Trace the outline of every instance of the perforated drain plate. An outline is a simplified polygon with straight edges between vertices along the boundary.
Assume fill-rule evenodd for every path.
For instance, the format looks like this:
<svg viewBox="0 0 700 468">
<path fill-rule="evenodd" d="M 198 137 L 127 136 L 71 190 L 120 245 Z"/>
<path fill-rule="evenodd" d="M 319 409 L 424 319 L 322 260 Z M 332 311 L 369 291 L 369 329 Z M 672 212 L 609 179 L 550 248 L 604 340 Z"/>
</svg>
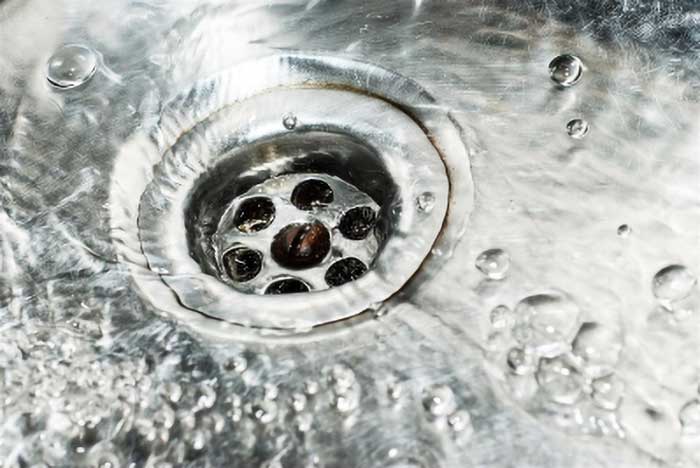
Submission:
<svg viewBox="0 0 700 468">
<path fill-rule="evenodd" d="M 201 326 L 205 317 L 267 331 L 300 331 L 352 317 L 390 298 L 414 277 L 434 247 L 447 250 L 463 228 L 472 197 L 467 154 L 458 130 L 425 91 L 409 80 L 365 64 L 329 58 L 292 56 L 254 62 L 199 85 L 171 105 L 152 134 L 135 136 L 119 156 L 116 180 L 130 180 L 128 191 L 120 183 L 113 186 L 112 224 L 123 236 L 121 254 L 139 274 L 133 276 L 143 291 L 165 311 Z M 236 85 L 236 76 L 260 76 L 262 80 L 250 89 Z M 450 205 L 459 202 L 461 213 L 450 213 Z"/>
</svg>

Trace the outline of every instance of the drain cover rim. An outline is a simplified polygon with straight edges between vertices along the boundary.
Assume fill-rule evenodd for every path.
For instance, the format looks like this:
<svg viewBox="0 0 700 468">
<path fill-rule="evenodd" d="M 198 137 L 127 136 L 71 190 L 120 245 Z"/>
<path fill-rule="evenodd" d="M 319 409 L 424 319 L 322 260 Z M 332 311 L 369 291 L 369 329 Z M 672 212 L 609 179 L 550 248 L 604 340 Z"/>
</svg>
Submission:
<svg viewBox="0 0 700 468">
<path fill-rule="evenodd" d="M 473 206 L 474 197 L 466 133 L 445 108 L 440 105 L 432 95 L 408 78 L 374 65 L 346 58 L 302 53 L 292 53 L 257 59 L 195 84 L 190 91 L 180 95 L 164 108 L 163 117 L 173 125 L 156 127 L 150 134 L 138 133 L 129 140 L 118 154 L 111 186 L 110 220 L 119 259 L 127 265 L 137 286 L 151 304 L 167 316 L 176 318 L 215 339 L 227 340 L 233 336 L 258 338 L 299 336 L 309 330 L 303 328 L 259 329 L 240 327 L 235 325 L 251 325 L 213 320 L 175 301 L 172 292 L 157 275 L 146 274 L 149 267 L 140 247 L 135 216 L 140 200 L 132 196 L 135 189 L 148 186 L 152 167 L 159 162 L 162 152 L 150 152 L 149 148 L 154 145 L 163 150 L 178 141 L 182 134 L 215 113 L 230 105 L 256 94 L 279 87 L 328 87 L 354 90 L 384 99 L 410 116 L 421 126 L 441 155 L 449 176 L 450 196 L 446 222 L 433 247 L 447 258 L 464 231 Z M 240 75 L 261 76 L 260 80 L 249 80 L 244 87 L 237 81 Z M 419 269 L 411 280 L 411 284 L 423 282 L 427 279 Z M 179 109 L 191 107 L 196 102 L 198 106 L 185 116 Z M 132 183 L 127 187 L 119 181 L 130 178 Z"/>
<path fill-rule="evenodd" d="M 139 226 L 163 226 L 141 232 L 142 247 L 151 268 L 156 270 L 185 306 L 218 319 L 260 328 L 284 329 L 305 329 L 344 319 L 357 314 L 393 295 L 413 275 L 429 252 L 441 228 L 447 207 L 447 177 L 438 153 L 413 121 L 386 102 L 346 91 L 317 89 L 277 90 L 250 98 L 230 107 L 207 125 L 206 135 L 184 140 L 164 152 L 163 165 L 156 168 L 150 189 L 145 192 L 140 206 Z M 202 272 L 199 264 L 191 258 L 186 247 L 186 235 L 180 215 L 184 212 L 189 195 L 200 175 L 197 165 L 190 164 L 184 159 L 198 150 L 214 159 L 203 161 L 210 167 L 247 150 L 247 144 L 238 145 L 232 152 L 219 151 L 230 141 L 252 144 L 289 132 L 281 126 L 279 112 L 269 104 L 274 102 L 284 102 L 289 106 L 300 109 L 298 133 L 325 127 L 329 132 L 342 131 L 380 150 L 381 155 L 387 164 L 398 166 L 408 174 L 420 173 L 426 176 L 408 185 L 399 187 L 406 206 L 396 235 L 389 240 L 371 270 L 358 280 L 334 289 L 283 297 L 261 296 L 240 293 L 218 279 Z M 444 195 L 437 198 L 433 210 L 418 217 L 413 201 L 425 190 Z M 393 132 L 382 133 L 379 123 L 389 125 Z M 419 235 L 413 221 L 420 221 L 420 228 L 427 234 Z M 355 116 L 351 126 L 347 124 L 347 114 Z M 166 183 L 158 183 L 162 174 Z"/>
</svg>

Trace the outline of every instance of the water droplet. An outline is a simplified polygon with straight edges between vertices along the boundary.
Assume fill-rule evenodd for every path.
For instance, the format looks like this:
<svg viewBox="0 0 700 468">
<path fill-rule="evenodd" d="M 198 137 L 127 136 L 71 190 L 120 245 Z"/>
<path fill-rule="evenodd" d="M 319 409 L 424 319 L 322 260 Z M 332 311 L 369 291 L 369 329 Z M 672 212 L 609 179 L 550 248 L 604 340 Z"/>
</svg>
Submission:
<svg viewBox="0 0 700 468">
<path fill-rule="evenodd" d="M 574 85 L 581 79 L 583 72 L 583 65 L 581 61 L 578 57 L 567 54 L 566 54 L 555 57 L 549 64 L 549 73 L 552 80 L 560 86 L 565 87 L 569 87 Z"/>
<path fill-rule="evenodd" d="M 198 390 L 199 396 L 197 400 L 197 404 L 198 408 L 205 409 L 212 408 L 216 400 L 217 396 L 215 389 L 211 387 L 208 383 L 205 383 L 200 385 Z"/>
<path fill-rule="evenodd" d="M 471 428 L 471 416 L 469 412 L 465 410 L 458 410 L 449 416 L 447 420 L 448 424 L 453 431 L 457 432 L 461 432 Z"/>
<path fill-rule="evenodd" d="M 402 396 L 404 391 L 403 386 L 400 382 L 393 382 L 388 385 L 387 390 L 387 394 L 390 399 L 396 402 L 400 400 Z"/>
<path fill-rule="evenodd" d="M 338 393 L 343 393 L 356 384 L 356 378 L 354 372 L 348 367 L 342 364 L 336 364 L 331 369 L 329 380 L 334 390 Z"/>
<path fill-rule="evenodd" d="M 277 386 L 273 384 L 269 383 L 265 383 L 263 387 L 264 389 L 264 398 L 267 400 L 274 400 L 277 398 L 279 394 L 279 390 Z"/>
<path fill-rule="evenodd" d="M 567 123 L 567 132 L 569 136 L 575 139 L 581 139 L 585 137 L 588 132 L 590 127 L 588 122 L 586 120 L 577 118 L 572 120 Z"/>
<path fill-rule="evenodd" d="M 515 322 L 515 318 L 513 312 L 507 306 L 503 305 L 498 305 L 491 311 L 489 316 L 492 327 L 499 330 L 509 329 L 513 326 Z"/>
<path fill-rule="evenodd" d="M 679 300 L 688 296 L 696 284 L 697 280 L 695 276 L 684 266 L 680 265 L 670 265 L 657 272 L 653 279 L 652 286 L 653 293 L 660 301 L 669 302 Z"/>
<path fill-rule="evenodd" d="M 336 394 L 335 397 L 334 405 L 337 410 L 342 413 L 346 413 L 350 412 L 354 410 L 359 406 L 360 396 L 360 388 L 358 385 L 354 385 L 342 393 Z"/>
<path fill-rule="evenodd" d="M 512 372 L 518 375 L 525 375 L 534 371 L 535 363 L 534 358 L 532 355 L 521 348 L 516 347 L 509 350 L 506 357 L 506 361 L 508 366 Z"/>
<path fill-rule="evenodd" d="M 681 409 L 679 413 L 679 419 L 685 434 L 695 436 L 700 435 L 700 400 L 695 399 L 685 404 Z"/>
<path fill-rule="evenodd" d="M 510 266 L 510 257 L 508 253 L 501 249 L 488 249 L 477 256 L 475 263 L 477 269 L 490 279 L 495 280 L 499 280 L 504 278 Z"/>
<path fill-rule="evenodd" d="M 573 366 L 565 356 L 560 356 L 553 358 L 541 358 L 536 375 L 536 379 L 539 386 L 548 396 L 554 402 L 565 405 L 570 405 L 576 402 L 580 396 L 582 391 L 582 382 L 581 377 Z"/>
<path fill-rule="evenodd" d="M 621 237 L 622 238 L 626 238 L 630 235 L 632 230 L 631 230 L 630 226 L 626 224 L 621 224 L 617 229 L 617 235 Z"/>
<path fill-rule="evenodd" d="M 416 205 L 419 211 L 426 213 L 430 213 L 433 209 L 435 205 L 435 195 L 431 192 L 424 192 L 417 197 L 416 201 Z"/>
<path fill-rule="evenodd" d="M 583 361 L 585 368 L 587 374 L 594 378 L 610 373 L 618 362 L 622 347 L 622 340 L 619 331 L 612 327 L 604 326 L 595 322 L 587 322 L 582 324 L 573 342 L 572 347 L 573 353 Z"/>
<path fill-rule="evenodd" d="M 577 305 L 565 295 L 552 293 L 553 294 L 541 294 L 530 296 L 519 302 L 515 309 L 516 319 L 519 323 L 527 324 L 532 330 L 532 338 L 529 344 L 535 347 L 538 354 L 545 357 L 555 357 L 568 350 L 571 340 L 578 329 L 579 309 Z"/>
<path fill-rule="evenodd" d="M 294 393 L 291 398 L 291 405 L 295 412 L 300 412 L 304 410 L 306 406 L 307 401 L 307 397 L 302 393 Z"/>
<path fill-rule="evenodd" d="M 288 114 L 283 117 L 283 126 L 288 130 L 293 130 L 296 128 L 298 121 L 296 116 L 292 114 Z"/>
<path fill-rule="evenodd" d="M 308 395 L 314 395 L 318 393 L 319 389 L 319 385 L 316 381 L 312 380 L 307 380 L 304 385 L 305 389 L 305 393 Z"/>
<path fill-rule="evenodd" d="M 446 416 L 452 413 L 456 410 L 456 400 L 453 392 L 447 385 L 436 385 L 429 388 L 424 392 L 423 406 L 432 416 Z"/>
<path fill-rule="evenodd" d="M 297 429 L 301 432 L 306 432 L 310 430 L 313 420 L 312 414 L 308 413 L 303 413 L 298 415 L 295 419 Z"/>
<path fill-rule="evenodd" d="M 267 424 L 275 420 L 277 416 L 278 410 L 277 404 L 273 401 L 269 400 L 263 400 L 252 406 L 251 413 L 255 419 L 263 424 Z"/>
<path fill-rule="evenodd" d="M 247 370 L 248 364 L 247 359 L 243 356 L 236 356 L 231 359 L 228 363 L 227 367 L 235 372 L 240 374 Z"/>
<path fill-rule="evenodd" d="M 69 44 L 63 46 L 54 53 L 48 61 L 47 72 L 47 78 L 50 84 L 57 88 L 66 89 L 74 88 L 86 82 L 94 75 L 97 65 L 97 56 L 95 52 L 88 47 L 77 44 Z"/>
<path fill-rule="evenodd" d="M 182 388 L 178 383 L 174 382 L 168 382 L 163 385 L 163 392 L 162 390 L 163 395 L 167 397 L 172 403 L 177 403 L 181 398 L 183 393 Z"/>
<path fill-rule="evenodd" d="M 593 380 L 591 384 L 593 402 L 600 408 L 612 411 L 616 410 L 619 406 L 624 394 L 624 383 L 614 375 L 612 374 Z"/>
</svg>

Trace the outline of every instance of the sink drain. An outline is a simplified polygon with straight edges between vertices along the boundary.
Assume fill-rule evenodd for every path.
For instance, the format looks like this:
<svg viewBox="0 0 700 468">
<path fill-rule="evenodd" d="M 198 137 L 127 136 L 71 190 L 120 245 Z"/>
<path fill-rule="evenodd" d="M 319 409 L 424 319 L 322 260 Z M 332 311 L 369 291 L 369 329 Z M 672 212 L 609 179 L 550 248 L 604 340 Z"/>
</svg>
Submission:
<svg viewBox="0 0 700 468">
<path fill-rule="evenodd" d="M 294 280 L 306 290 L 318 291 L 338 286 L 362 277 L 375 260 L 385 228 L 378 221 L 379 205 L 367 194 L 339 178 L 322 174 L 288 174 L 269 179 L 234 199 L 224 213 L 213 236 L 196 237 L 203 231 L 190 224 L 196 243 L 200 245 L 200 262 L 204 268 L 216 263 L 218 277 L 240 291 L 254 294 L 291 293 L 296 289 L 281 290 L 273 287 L 282 277 L 288 282 Z M 209 194 L 208 199 L 199 201 L 204 204 L 193 209 L 201 211 L 211 209 L 210 200 L 217 194 Z M 214 249 L 206 249 L 211 242 Z M 201 218 L 193 215 L 191 221 Z M 353 268 L 342 268 L 349 264 Z"/>
<path fill-rule="evenodd" d="M 416 274 L 440 237 L 445 247 L 455 240 L 468 212 L 449 216 L 457 223 L 448 229 L 446 222 L 450 205 L 460 200 L 463 209 L 472 206 L 467 154 L 455 126 L 413 82 L 368 65 L 335 59 L 292 56 L 257 62 L 236 69 L 243 76 L 262 76 L 261 83 L 248 89 L 237 85 L 231 73 L 200 84 L 169 107 L 152 135 L 136 135 L 120 154 L 117 168 L 123 175 L 113 189 L 113 224 L 123 260 L 142 266 L 134 277 L 143 291 L 169 313 L 201 322 L 204 317 L 219 319 L 221 323 L 281 331 L 298 331 L 350 317 L 390 298 Z M 163 284 L 175 296 L 177 304 L 167 297 Z M 144 274 L 144 270 L 157 273 L 157 280 Z M 468 181 L 456 190 L 455 181 Z"/>
</svg>

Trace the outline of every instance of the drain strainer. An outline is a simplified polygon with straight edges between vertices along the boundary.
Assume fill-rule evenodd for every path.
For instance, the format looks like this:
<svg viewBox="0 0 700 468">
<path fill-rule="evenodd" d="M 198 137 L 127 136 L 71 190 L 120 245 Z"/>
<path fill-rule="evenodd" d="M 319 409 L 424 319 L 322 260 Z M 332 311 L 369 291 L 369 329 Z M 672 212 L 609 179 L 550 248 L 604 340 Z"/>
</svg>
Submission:
<svg viewBox="0 0 700 468">
<path fill-rule="evenodd" d="M 461 210 L 471 207 L 471 190 L 466 152 L 454 125 L 415 83 L 380 69 L 349 61 L 295 56 L 256 62 L 201 84 L 170 106 L 153 135 L 135 137 L 119 156 L 117 170 L 123 172 L 113 190 L 113 225 L 117 227 L 123 259 L 134 262 L 142 252 L 146 261 L 142 266 L 158 275 L 158 282 L 139 271 L 135 279 L 152 300 L 183 319 L 194 312 L 229 323 L 270 330 L 302 330 L 351 317 L 391 297 L 415 275 L 441 235 L 446 246 L 463 226 L 464 213 L 457 216 L 455 229 L 445 229 L 449 205 L 460 199 Z M 237 82 L 235 76 L 260 76 L 262 82 L 246 87 Z M 178 303 L 165 299 L 164 284 Z M 460 180 L 469 182 L 457 191 L 454 184 Z"/>
<path fill-rule="evenodd" d="M 318 291 L 343 285 L 364 275 L 375 260 L 385 229 L 378 222 L 379 205 L 369 196 L 340 178 L 323 174 L 289 174 L 272 178 L 254 187 L 233 201 L 224 214 L 213 237 L 200 239 L 203 244 L 213 243 L 218 276 L 239 291 L 257 294 L 276 294 L 301 291 Z M 204 267 L 210 265 L 212 259 L 204 259 Z"/>
</svg>

